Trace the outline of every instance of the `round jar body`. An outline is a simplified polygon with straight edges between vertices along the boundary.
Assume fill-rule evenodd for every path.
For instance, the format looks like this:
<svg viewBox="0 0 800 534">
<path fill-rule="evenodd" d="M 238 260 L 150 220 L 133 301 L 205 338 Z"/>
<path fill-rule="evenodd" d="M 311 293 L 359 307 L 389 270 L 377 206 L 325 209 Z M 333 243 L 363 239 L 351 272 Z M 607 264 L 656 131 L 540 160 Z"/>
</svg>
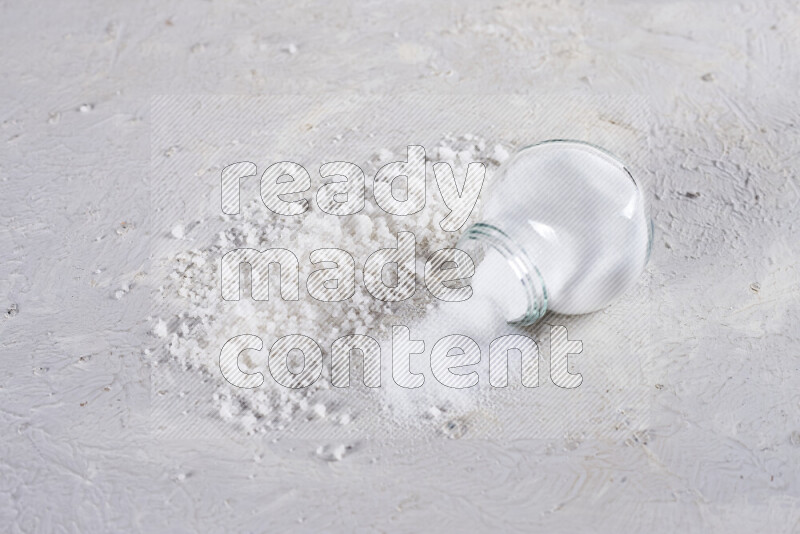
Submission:
<svg viewBox="0 0 800 534">
<path fill-rule="evenodd" d="M 470 227 L 458 245 L 472 254 L 478 266 L 474 280 L 478 285 L 493 284 L 502 299 L 526 303 L 522 315 L 520 305 L 507 311 L 509 323 L 531 324 L 548 310 L 565 314 L 582 314 L 602 309 L 636 283 L 648 260 L 652 237 L 652 228 L 646 203 L 640 188 L 622 163 L 604 150 L 583 142 L 558 140 L 545 142 L 520 150 L 501 169 L 484 204 L 483 221 Z M 486 265 L 496 264 L 498 254 L 505 259 L 503 267 L 481 267 L 480 263 L 486 256 Z"/>
</svg>

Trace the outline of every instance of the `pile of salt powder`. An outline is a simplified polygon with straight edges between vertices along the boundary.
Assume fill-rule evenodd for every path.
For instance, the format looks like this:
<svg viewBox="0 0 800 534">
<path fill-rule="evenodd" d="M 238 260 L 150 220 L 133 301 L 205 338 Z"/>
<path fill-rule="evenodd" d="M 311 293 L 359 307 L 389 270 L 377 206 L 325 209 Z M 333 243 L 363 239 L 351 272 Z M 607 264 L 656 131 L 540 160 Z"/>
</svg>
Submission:
<svg viewBox="0 0 800 534">
<path fill-rule="evenodd" d="M 491 342 L 501 336 L 518 331 L 507 323 L 522 316 L 527 310 L 527 299 L 518 276 L 499 252 L 490 248 L 476 268 L 470 282 L 473 291 L 470 298 L 461 302 L 440 302 L 424 316 L 408 324 L 411 340 L 424 342 L 424 351 L 410 357 L 410 370 L 414 373 L 422 372 L 425 380 L 423 387 L 415 389 L 402 388 L 390 379 L 382 399 L 385 407 L 395 417 L 412 422 L 424 423 L 416 418 L 422 412 L 426 419 L 442 420 L 439 430 L 449 437 L 461 437 L 452 433 L 465 431 L 461 426 L 452 429 L 451 420 L 462 420 L 463 415 L 474 410 L 479 405 L 487 405 L 488 398 L 485 394 L 490 391 L 488 368 L 488 349 Z M 462 372 L 478 372 L 478 384 L 467 388 L 459 389 L 442 385 L 432 373 L 430 354 L 435 344 L 441 339 L 453 335 L 467 336 L 477 344 L 481 352 L 480 363 Z M 383 358 L 383 376 L 391 376 L 392 358 Z M 380 340 L 383 348 L 391 355 L 391 341 Z"/>
<path fill-rule="evenodd" d="M 392 323 L 409 325 L 413 338 L 426 340 L 426 359 L 437 338 L 459 332 L 473 337 L 483 348 L 505 327 L 505 318 L 519 315 L 525 304 L 523 296 L 513 290 L 519 285 L 502 258 L 487 254 L 472 280 L 474 295 L 465 303 L 454 304 L 437 302 L 427 291 L 419 291 L 399 308 L 375 299 L 364 290 L 362 269 L 365 258 L 376 250 L 396 243 L 397 231 L 412 229 L 417 239 L 417 288 L 423 287 L 424 259 L 435 250 L 455 246 L 459 234 L 443 232 L 437 223 L 448 211 L 436 188 L 429 188 L 426 209 L 411 218 L 394 218 L 367 201 L 363 213 L 334 219 L 315 208 L 301 218 L 272 218 L 266 210 L 244 209 L 243 213 L 260 213 L 257 217 L 221 216 L 227 226 L 209 246 L 185 250 L 168 260 L 172 266 L 169 283 L 160 289 L 161 296 L 180 310 L 175 316 L 153 318 L 152 333 L 166 344 L 169 358 L 187 373 L 202 371 L 218 384 L 210 401 L 221 418 L 252 434 L 290 428 L 298 421 L 325 419 L 336 425 L 349 424 L 358 417 L 359 405 L 325 406 L 321 401 L 330 384 L 326 376 L 307 389 L 291 390 L 274 383 L 267 373 L 264 385 L 251 391 L 233 387 L 219 374 L 219 350 L 227 339 L 239 333 L 250 332 L 261 336 L 267 348 L 279 336 L 298 332 L 317 340 L 327 358 L 332 340 L 354 332 L 379 338 L 383 351 L 382 387 L 372 391 L 384 410 L 410 424 L 431 419 L 454 416 L 475 403 L 467 394 L 431 388 L 413 392 L 392 388 L 390 331 Z M 289 303 L 280 299 L 254 303 L 244 299 L 237 304 L 233 315 L 219 297 L 219 257 L 235 247 L 270 248 L 277 243 L 292 243 L 297 258 L 306 258 L 313 249 L 334 246 L 350 251 L 356 261 L 356 294 L 344 303 L 322 303 L 311 298 Z M 488 144 L 478 136 L 444 137 L 431 156 L 452 166 L 456 177 L 464 177 L 468 163 L 482 160 L 487 166 L 486 183 L 490 182 L 493 169 L 509 156 L 501 144 Z M 399 156 L 383 148 L 364 170 L 368 175 Z M 245 371 L 265 369 L 266 361 L 242 357 L 240 363 Z M 191 239 L 191 229 L 202 227 L 203 220 L 182 224 L 179 239 Z M 479 220 L 481 199 L 467 224 Z M 509 283 L 497 284 L 498 277 L 505 276 Z M 431 381 L 429 365 L 421 367 Z"/>
</svg>

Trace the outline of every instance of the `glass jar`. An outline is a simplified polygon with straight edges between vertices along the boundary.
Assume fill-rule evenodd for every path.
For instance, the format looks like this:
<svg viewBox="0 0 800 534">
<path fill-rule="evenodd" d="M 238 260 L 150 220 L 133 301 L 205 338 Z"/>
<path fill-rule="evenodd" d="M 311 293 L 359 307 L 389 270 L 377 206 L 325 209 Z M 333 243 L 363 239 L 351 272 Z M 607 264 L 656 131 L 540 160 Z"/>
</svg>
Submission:
<svg viewBox="0 0 800 534">
<path fill-rule="evenodd" d="M 521 149 L 501 167 L 489 195 L 484 200 L 483 221 L 468 227 L 457 246 L 471 255 L 477 267 L 471 283 L 474 293 L 489 295 L 503 306 L 506 319 L 510 324 L 529 325 L 541 318 L 548 310 L 563 314 L 583 314 L 602 309 L 636 283 L 648 260 L 652 242 L 652 224 L 642 190 L 626 167 L 614 156 L 602 149 L 584 142 L 568 140 L 552 140 Z"/>
</svg>

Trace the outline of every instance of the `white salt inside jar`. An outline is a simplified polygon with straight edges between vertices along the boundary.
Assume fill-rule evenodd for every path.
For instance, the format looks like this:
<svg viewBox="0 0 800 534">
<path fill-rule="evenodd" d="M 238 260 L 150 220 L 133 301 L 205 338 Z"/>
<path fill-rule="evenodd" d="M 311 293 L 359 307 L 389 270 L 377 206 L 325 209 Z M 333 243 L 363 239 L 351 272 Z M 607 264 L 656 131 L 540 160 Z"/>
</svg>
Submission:
<svg viewBox="0 0 800 534">
<path fill-rule="evenodd" d="M 474 294 L 480 298 L 489 297 L 502 308 L 508 323 L 532 324 L 548 310 L 565 314 L 583 314 L 603 308 L 638 281 L 648 259 L 651 244 L 652 228 L 642 191 L 630 173 L 620 161 L 603 150 L 583 142 L 558 140 L 545 142 L 521 150 L 501 168 L 491 194 L 486 200 L 483 221 L 470 227 L 459 242 L 459 247 L 471 254 L 477 265 L 472 282 Z"/>
</svg>

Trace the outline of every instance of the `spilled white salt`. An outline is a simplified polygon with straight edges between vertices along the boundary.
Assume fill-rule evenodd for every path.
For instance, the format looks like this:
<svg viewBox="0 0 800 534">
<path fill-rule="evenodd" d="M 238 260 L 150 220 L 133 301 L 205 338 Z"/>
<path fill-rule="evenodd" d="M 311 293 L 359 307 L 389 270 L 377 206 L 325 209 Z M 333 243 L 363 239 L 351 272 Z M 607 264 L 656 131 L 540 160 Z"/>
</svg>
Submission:
<svg viewBox="0 0 800 534">
<path fill-rule="evenodd" d="M 186 373 L 202 370 L 214 383 L 217 391 L 208 399 L 222 419 L 239 426 L 246 434 L 291 428 L 295 422 L 313 418 L 344 426 L 359 418 L 359 403 L 321 404 L 329 384 L 325 376 L 309 388 L 293 390 L 277 385 L 266 372 L 264 385 L 250 390 L 233 387 L 219 374 L 219 349 L 231 336 L 247 332 L 260 335 L 266 347 L 260 354 L 247 350 L 239 360 L 242 367 L 265 370 L 265 354 L 278 336 L 299 332 L 317 341 L 327 356 L 332 340 L 350 333 L 368 334 L 382 341 L 384 365 L 391 365 L 390 325 L 403 324 L 416 328 L 409 317 L 429 313 L 438 317 L 448 314 L 450 309 L 438 310 L 437 302 L 424 288 L 424 268 L 417 268 L 417 293 L 400 309 L 374 298 L 357 282 L 354 297 L 342 303 L 324 303 L 301 295 L 299 303 L 276 299 L 255 303 L 245 297 L 234 307 L 221 300 L 219 292 L 219 258 L 236 246 L 263 249 L 286 243 L 301 261 L 315 249 L 333 246 L 348 251 L 356 260 L 356 278 L 361 281 L 363 263 L 372 252 L 397 242 L 397 231 L 407 229 L 408 218 L 390 216 L 368 201 L 360 214 L 335 218 L 314 209 L 300 217 L 278 218 L 257 206 L 260 199 L 242 207 L 247 217 L 219 217 L 225 228 L 204 244 L 198 235 L 193 246 L 167 259 L 171 275 L 160 293 L 164 300 L 174 302 L 175 315 L 152 318 L 152 334 L 167 346 L 168 358 Z M 479 161 L 486 163 L 486 187 L 490 182 L 498 162 L 509 154 L 502 146 L 468 134 L 460 137 L 445 136 L 436 147 L 431 147 L 429 165 L 438 160 L 450 164 L 456 176 L 464 176 L 468 162 Z M 449 211 L 435 187 L 430 188 L 425 209 L 413 217 L 418 257 L 423 258 L 440 249 L 454 246 L 460 234 L 443 232 L 437 223 Z M 442 399 L 408 395 L 409 417 L 423 419 L 431 405 L 451 413 L 453 405 Z M 405 153 L 405 147 L 377 150 L 362 170 L 372 177 L 383 164 Z M 465 327 L 503 321 L 491 307 L 473 305 L 477 309 L 461 322 Z M 391 405 L 391 370 L 382 372 L 382 387 L 373 391 L 382 406 Z M 182 221 L 167 233 L 176 240 L 185 241 L 186 228 L 203 229 L 209 221 Z M 322 449 L 322 456 L 340 459 L 348 449 Z M 506 313 L 512 313 L 520 304 L 510 295 L 501 299 L 510 307 Z M 480 219 L 481 198 L 467 225 Z M 478 290 L 472 300 L 484 299 Z M 426 342 L 427 353 L 434 344 Z M 371 184 L 367 179 L 368 196 Z"/>
<path fill-rule="evenodd" d="M 313 411 L 315 415 L 319 418 L 323 418 L 325 417 L 327 413 L 327 409 L 325 405 L 321 403 L 316 403 L 312 408 Z"/>
<path fill-rule="evenodd" d="M 471 310 L 484 304 L 484 300 L 488 299 L 495 303 L 493 307 L 498 307 L 501 311 L 501 320 L 512 321 L 519 318 L 525 314 L 527 307 L 527 299 L 520 283 L 519 277 L 513 270 L 505 258 L 496 249 L 490 249 L 486 254 L 483 260 L 477 267 L 471 283 L 473 290 L 473 302 L 470 307 Z"/>
<path fill-rule="evenodd" d="M 318 447 L 316 451 L 317 456 L 324 461 L 333 462 L 337 462 L 342 460 L 346 454 L 350 451 L 351 447 L 344 444 L 338 444 L 336 445 L 323 445 Z"/>
<path fill-rule="evenodd" d="M 171 233 L 172 237 L 176 239 L 183 239 L 185 235 L 184 226 L 180 224 L 177 224 L 172 228 Z"/>
<path fill-rule="evenodd" d="M 519 278 L 504 257 L 497 250 L 489 249 L 482 260 L 478 263 L 470 284 L 474 292 L 468 300 L 460 302 L 440 302 L 423 317 L 409 324 L 411 339 L 424 342 L 424 353 L 411 355 L 411 372 L 422 372 L 425 378 L 424 387 L 409 389 L 398 386 L 391 380 L 383 392 L 382 400 L 386 408 L 399 419 L 420 417 L 427 420 L 438 421 L 441 417 L 445 425 L 438 430 L 447 437 L 456 438 L 464 434 L 466 422 L 460 419 L 461 415 L 471 412 L 484 401 L 478 399 L 488 388 L 488 374 L 478 366 L 472 366 L 463 372 L 478 372 L 477 384 L 460 389 L 440 384 L 436 376 L 432 376 L 433 366 L 430 357 L 433 348 L 441 339 L 455 335 L 466 336 L 476 343 L 481 351 L 485 351 L 493 340 L 510 332 L 508 322 L 521 318 L 527 310 L 527 298 Z M 384 360 L 384 375 L 391 375 L 393 354 Z"/>
<path fill-rule="evenodd" d="M 164 338 L 169 334 L 166 322 L 162 319 L 158 319 L 152 328 L 153 334 L 159 338 Z"/>
</svg>

